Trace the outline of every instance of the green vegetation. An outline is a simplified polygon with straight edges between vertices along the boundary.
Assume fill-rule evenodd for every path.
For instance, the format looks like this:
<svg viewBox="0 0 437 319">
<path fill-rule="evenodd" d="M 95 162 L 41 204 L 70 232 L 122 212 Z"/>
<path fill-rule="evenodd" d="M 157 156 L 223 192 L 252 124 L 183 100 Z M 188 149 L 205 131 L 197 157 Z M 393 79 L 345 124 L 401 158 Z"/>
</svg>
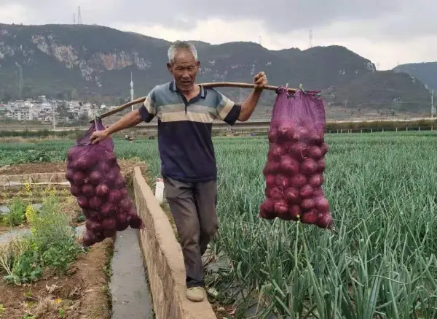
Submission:
<svg viewBox="0 0 437 319">
<path fill-rule="evenodd" d="M 6 214 L 2 215 L 0 215 L 0 224 L 4 224 L 11 227 L 22 225 L 25 221 L 26 217 L 25 215 L 26 211 L 26 207 L 24 203 L 18 198 L 17 197 L 13 199 L 12 203 L 9 207 L 10 212 Z"/>
<path fill-rule="evenodd" d="M 4 273 L 4 280 L 17 285 L 24 283 L 29 283 L 37 280 L 42 276 L 45 269 L 53 269 L 59 274 L 64 274 L 71 263 L 82 250 L 81 246 L 75 241 L 75 234 L 70 224 L 71 218 L 64 213 L 60 212 L 58 200 L 55 196 L 49 196 L 44 199 L 43 205 L 38 213 L 30 205 L 23 210 L 16 207 L 27 207 L 18 200 L 13 203 L 10 213 L 5 216 L 7 220 L 11 215 L 16 216 L 20 211 L 21 225 L 25 220 L 31 226 L 31 235 L 13 241 L 7 245 L 0 247 L 0 273 Z"/>
<path fill-rule="evenodd" d="M 219 194 L 218 211 L 220 219 L 219 234 L 212 247 L 218 257 L 220 267 L 208 274 L 208 284 L 219 292 L 215 298 L 222 304 L 231 303 L 236 305 L 236 318 L 248 318 L 248 308 L 259 317 L 275 314 L 283 318 L 343 318 L 360 319 L 383 318 L 435 318 L 437 314 L 437 260 L 435 256 L 437 231 L 436 200 L 437 163 L 434 159 L 437 147 L 436 133 L 432 132 L 327 135 L 326 139 L 331 148 L 326 158 L 325 191 L 331 206 L 338 234 L 334 234 L 311 226 L 277 220 L 272 222 L 258 219 L 258 208 L 264 198 L 264 181 L 262 170 L 266 160 L 268 146 L 266 137 L 236 138 L 214 138 L 219 170 Z M 119 158 L 140 158 L 148 163 L 151 176 L 159 175 L 159 159 L 156 141 L 136 140 L 132 143 L 116 140 L 116 153 Z M 61 159 L 74 141 L 50 141 L 39 144 L 19 144 L 21 152 L 41 150 L 53 152 L 53 160 Z M 0 151 L 12 147 L 3 143 Z"/>
</svg>

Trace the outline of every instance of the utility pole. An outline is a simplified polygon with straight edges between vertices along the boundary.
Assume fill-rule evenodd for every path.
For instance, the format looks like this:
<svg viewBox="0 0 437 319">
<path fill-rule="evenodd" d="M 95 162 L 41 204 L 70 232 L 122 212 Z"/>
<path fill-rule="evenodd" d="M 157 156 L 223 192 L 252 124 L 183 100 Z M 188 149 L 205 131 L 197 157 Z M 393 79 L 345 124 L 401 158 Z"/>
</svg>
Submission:
<svg viewBox="0 0 437 319">
<path fill-rule="evenodd" d="M 314 30 L 310 29 L 309 34 L 309 48 L 312 48 L 313 46 L 313 31 Z"/>
<path fill-rule="evenodd" d="M 131 101 L 135 100 L 134 99 L 134 86 L 132 72 L 131 73 L 131 78 L 130 87 Z M 132 104 L 132 111 L 134 111 L 134 107 Z"/>
<path fill-rule="evenodd" d="M 53 129 L 55 132 L 56 126 L 55 120 L 56 122 L 55 115 L 55 110 L 57 107 L 57 103 L 56 100 L 54 105 L 52 105 L 52 119 Z"/>
<path fill-rule="evenodd" d="M 83 24 L 82 23 L 81 10 L 79 5 L 78 7 L 78 15 L 77 20 L 79 25 Z"/>
</svg>

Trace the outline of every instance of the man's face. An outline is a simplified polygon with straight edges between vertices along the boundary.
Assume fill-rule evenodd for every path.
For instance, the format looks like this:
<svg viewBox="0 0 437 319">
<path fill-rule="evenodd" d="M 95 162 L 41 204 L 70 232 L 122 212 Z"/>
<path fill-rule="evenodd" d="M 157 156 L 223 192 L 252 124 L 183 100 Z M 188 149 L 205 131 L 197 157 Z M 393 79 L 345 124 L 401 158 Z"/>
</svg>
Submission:
<svg viewBox="0 0 437 319">
<path fill-rule="evenodd" d="M 179 90 L 183 92 L 187 92 L 191 90 L 195 82 L 196 76 L 199 69 L 200 63 L 199 61 L 196 61 L 192 53 L 188 50 L 179 50 L 176 55 L 172 64 L 168 63 L 167 65 L 168 69 L 172 74 L 175 80 L 177 86 Z"/>
</svg>

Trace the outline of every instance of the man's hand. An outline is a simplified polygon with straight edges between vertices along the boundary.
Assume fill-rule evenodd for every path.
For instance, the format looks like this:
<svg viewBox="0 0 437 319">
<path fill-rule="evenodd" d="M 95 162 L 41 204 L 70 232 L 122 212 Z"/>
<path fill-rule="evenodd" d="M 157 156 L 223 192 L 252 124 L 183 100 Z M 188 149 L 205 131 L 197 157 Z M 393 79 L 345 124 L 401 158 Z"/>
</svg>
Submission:
<svg viewBox="0 0 437 319">
<path fill-rule="evenodd" d="M 267 78 L 265 72 L 259 72 L 254 78 L 255 89 L 258 90 L 263 90 L 263 89 L 268 83 Z"/>
<path fill-rule="evenodd" d="M 96 131 L 91 135 L 90 140 L 93 143 L 91 144 L 95 144 L 102 141 L 106 139 L 109 135 L 106 129 L 101 131 Z"/>
</svg>

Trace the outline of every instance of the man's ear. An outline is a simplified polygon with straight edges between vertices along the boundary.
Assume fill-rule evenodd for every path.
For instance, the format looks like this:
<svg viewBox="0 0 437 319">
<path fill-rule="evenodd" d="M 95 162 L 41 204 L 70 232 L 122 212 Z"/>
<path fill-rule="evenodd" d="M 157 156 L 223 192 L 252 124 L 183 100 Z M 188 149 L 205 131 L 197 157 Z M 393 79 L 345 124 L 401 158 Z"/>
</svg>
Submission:
<svg viewBox="0 0 437 319">
<path fill-rule="evenodd" d="M 167 63 L 167 68 L 170 73 L 174 73 L 172 71 L 172 67 L 171 63 Z"/>
<path fill-rule="evenodd" d="M 197 61 L 196 64 L 197 68 L 200 68 L 200 61 Z"/>
</svg>

